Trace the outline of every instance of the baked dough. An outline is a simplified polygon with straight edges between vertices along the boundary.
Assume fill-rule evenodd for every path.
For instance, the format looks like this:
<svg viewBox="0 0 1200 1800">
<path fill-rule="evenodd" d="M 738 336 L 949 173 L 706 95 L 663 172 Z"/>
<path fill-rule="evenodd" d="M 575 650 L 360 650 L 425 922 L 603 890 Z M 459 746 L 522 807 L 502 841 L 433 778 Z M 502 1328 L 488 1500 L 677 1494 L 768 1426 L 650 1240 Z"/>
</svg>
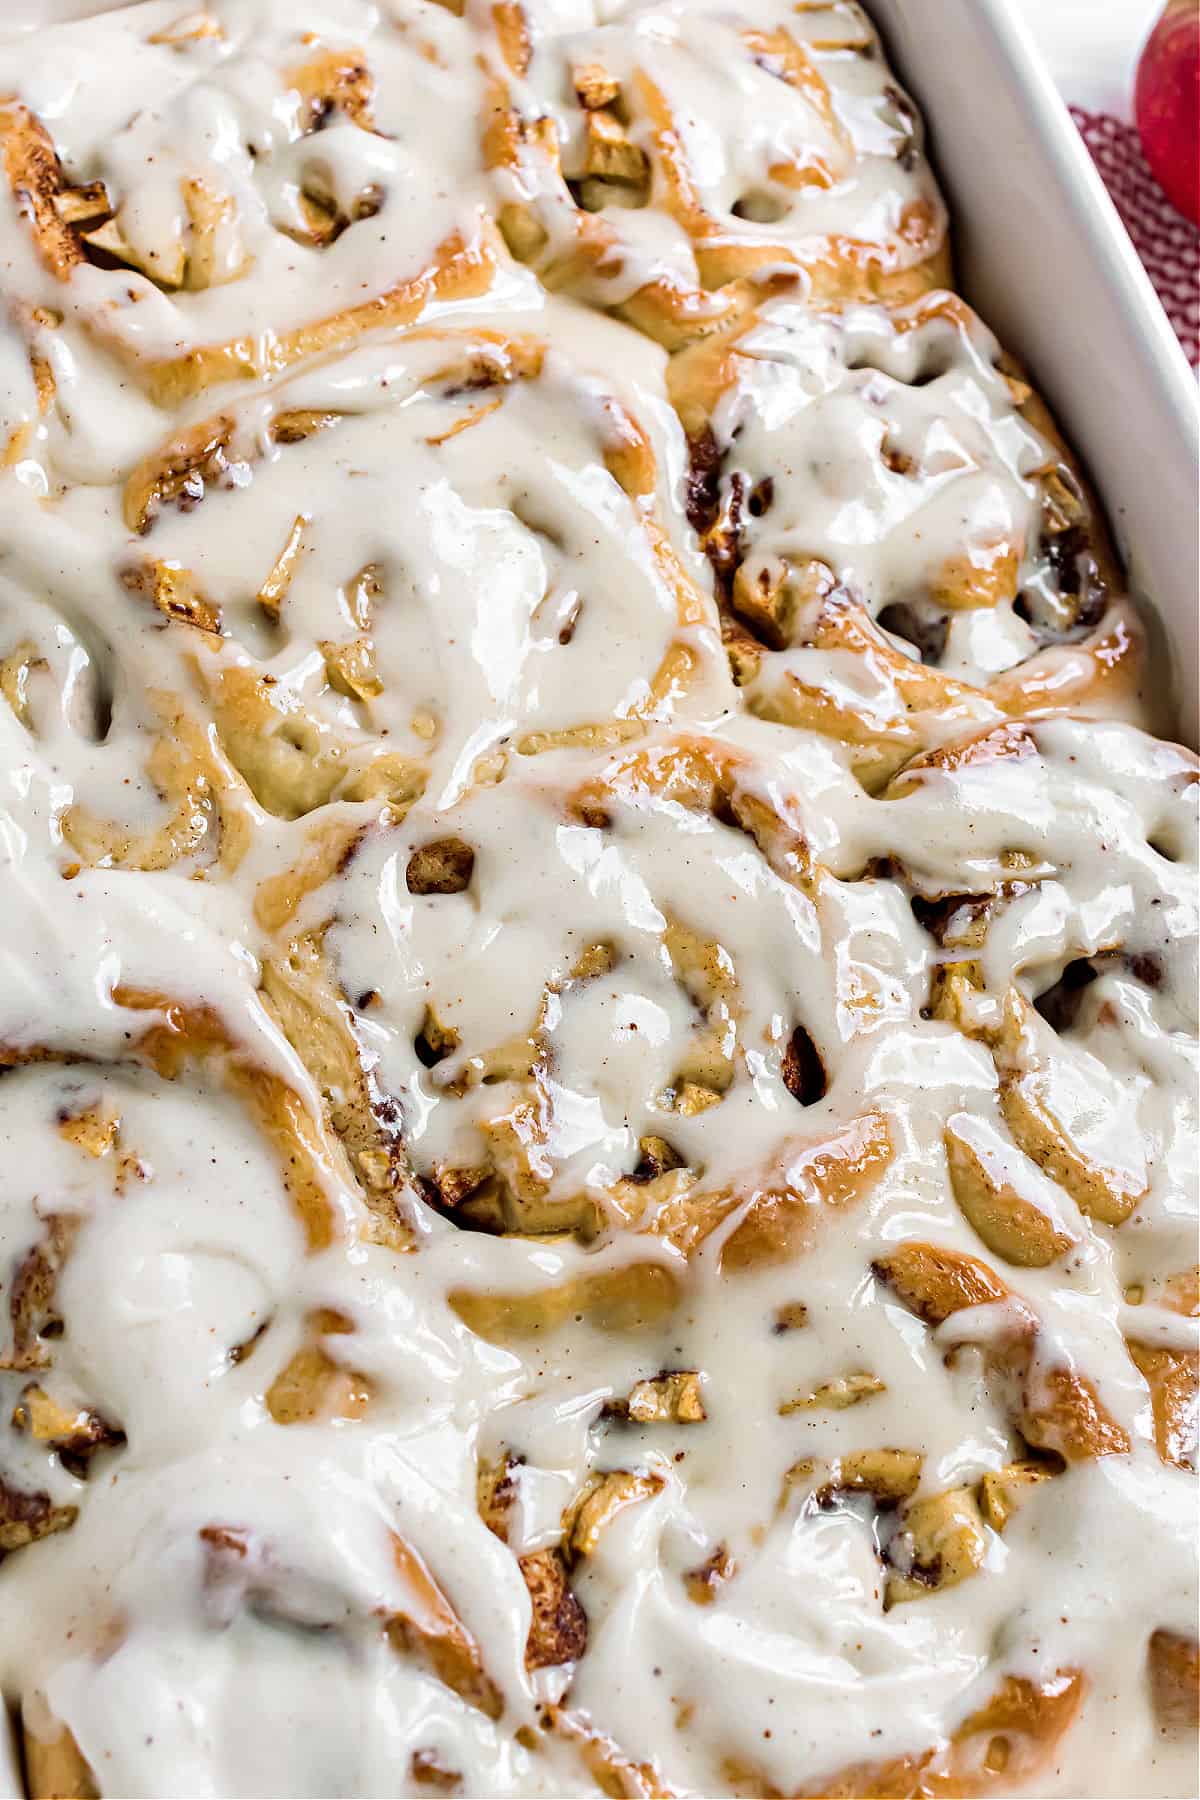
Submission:
<svg viewBox="0 0 1200 1800">
<path fill-rule="evenodd" d="M 853 0 L 154 0 L 0 44 L 0 1681 L 28 1795 L 1192 1795 L 1196 1790 L 1196 759 L 1170 741 L 1165 679 L 1086 476 L 1027 377 L 952 286 L 946 222 L 914 109 Z"/>
</svg>

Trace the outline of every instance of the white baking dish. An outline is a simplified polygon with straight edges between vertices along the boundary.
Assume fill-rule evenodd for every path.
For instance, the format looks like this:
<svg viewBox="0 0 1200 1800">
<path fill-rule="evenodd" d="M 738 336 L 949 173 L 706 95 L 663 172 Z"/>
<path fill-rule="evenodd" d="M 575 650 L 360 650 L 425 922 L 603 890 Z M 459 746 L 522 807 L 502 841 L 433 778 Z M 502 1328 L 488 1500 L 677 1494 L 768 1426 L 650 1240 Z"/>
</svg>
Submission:
<svg viewBox="0 0 1200 1800">
<path fill-rule="evenodd" d="M 1180 734 L 1194 745 L 1200 736 L 1197 687 L 1198 595 L 1197 491 L 1200 480 L 1200 426 L 1195 379 L 1103 184 L 1010 0 L 866 0 L 900 76 L 927 119 L 934 162 L 950 203 L 960 285 L 1000 337 L 1029 366 L 1100 489 L 1134 583 L 1167 629 L 1178 690 Z"/>
</svg>

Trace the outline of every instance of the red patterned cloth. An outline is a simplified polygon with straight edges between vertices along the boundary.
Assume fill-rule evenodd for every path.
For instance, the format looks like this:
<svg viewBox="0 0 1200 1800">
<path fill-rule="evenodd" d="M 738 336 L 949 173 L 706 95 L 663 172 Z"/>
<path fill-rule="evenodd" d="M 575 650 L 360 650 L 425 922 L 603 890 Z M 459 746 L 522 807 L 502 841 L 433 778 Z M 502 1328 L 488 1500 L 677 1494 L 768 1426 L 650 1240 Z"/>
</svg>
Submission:
<svg viewBox="0 0 1200 1800">
<path fill-rule="evenodd" d="M 1135 127 L 1107 114 L 1072 106 L 1071 113 L 1092 155 L 1193 368 L 1200 367 L 1200 232 L 1170 205 L 1145 162 Z"/>
</svg>

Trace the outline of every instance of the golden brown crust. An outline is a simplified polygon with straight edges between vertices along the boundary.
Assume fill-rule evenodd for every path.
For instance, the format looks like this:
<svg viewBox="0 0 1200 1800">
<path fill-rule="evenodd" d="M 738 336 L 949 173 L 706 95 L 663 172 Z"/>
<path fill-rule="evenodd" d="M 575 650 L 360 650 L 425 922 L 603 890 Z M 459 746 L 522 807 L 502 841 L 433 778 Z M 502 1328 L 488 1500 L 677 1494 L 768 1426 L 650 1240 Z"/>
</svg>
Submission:
<svg viewBox="0 0 1200 1800">
<path fill-rule="evenodd" d="M 794 1493 L 810 1494 L 821 1507 L 839 1493 L 868 1495 L 880 1506 L 889 1507 L 911 1498 L 916 1492 L 921 1476 L 923 1453 L 891 1446 L 853 1451 L 831 1459 L 802 1458 L 785 1472 L 781 1504 L 786 1506 Z"/>
<path fill-rule="evenodd" d="M 517 1560 L 530 1598 L 531 1620 L 525 1652 L 526 1667 L 531 1670 L 576 1662 L 585 1652 L 587 1645 L 587 1616 L 570 1585 L 565 1557 L 559 1548 L 551 1548 L 522 1556 Z"/>
<path fill-rule="evenodd" d="M 928 1324 L 937 1326 L 963 1308 L 1000 1303 L 1010 1298 L 1010 1291 L 987 1264 L 966 1254 L 927 1242 L 912 1240 L 874 1261 L 874 1271 L 893 1291 L 899 1300 Z"/>
<path fill-rule="evenodd" d="M 391 1535 L 395 1564 L 412 1597 L 407 1610 L 394 1613 L 385 1621 L 385 1634 L 395 1650 L 424 1664 L 441 1682 L 490 1719 L 499 1719 L 504 1709 L 503 1696 L 486 1671 L 477 1642 L 463 1624 L 421 1555 L 395 1532 Z"/>
<path fill-rule="evenodd" d="M 713 1604 L 726 1584 L 734 1578 L 737 1572 L 737 1565 L 727 1546 L 721 1543 L 703 1563 L 685 1572 L 683 1578 L 685 1589 L 690 1600 L 697 1605 L 708 1606 Z"/>
<path fill-rule="evenodd" d="M 894 1154 L 889 1126 L 883 1114 L 869 1113 L 818 1138 L 785 1142 L 771 1171 L 734 1189 L 710 1190 L 698 1185 L 685 1168 L 669 1173 L 639 1192 L 661 1187 L 648 1229 L 690 1257 L 731 1220 L 737 1220 L 721 1241 L 718 1257 L 721 1273 L 740 1273 L 787 1260 L 807 1248 L 829 1214 L 858 1202 L 884 1174 Z"/>
<path fill-rule="evenodd" d="M 677 1305 L 681 1290 L 674 1272 L 662 1263 L 628 1262 L 548 1288 L 523 1293 L 498 1291 L 485 1293 L 459 1288 L 449 1293 L 451 1307 L 473 1331 L 493 1342 L 519 1341 L 549 1333 L 578 1316 L 588 1319 L 596 1329 L 620 1333 L 656 1329 Z"/>
<path fill-rule="evenodd" d="M 355 1420 L 364 1416 L 372 1401 L 373 1387 L 369 1378 L 331 1357 L 320 1341 L 301 1346 L 274 1378 L 265 1396 L 267 1409 L 277 1424 L 286 1425 Z"/>
<path fill-rule="evenodd" d="M 298 92 L 308 113 L 309 128 L 325 123 L 332 111 L 339 110 L 361 128 L 371 132 L 376 130 L 372 110 L 374 83 L 361 48 L 322 49 L 305 61 L 290 68 L 285 75 L 286 85 Z"/>
<path fill-rule="evenodd" d="M 144 872 L 168 869 L 195 856 L 232 874 L 247 849 L 252 827 L 247 812 L 248 788 L 212 737 L 179 701 L 166 694 L 149 695 L 158 727 L 146 763 L 146 775 L 170 810 L 163 824 L 136 831 L 118 820 L 99 817 L 78 801 L 67 807 L 62 818 L 63 837 L 85 866 L 122 868 Z"/>
<path fill-rule="evenodd" d="M 1157 1292 L 1160 1303 L 1184 1316 L 1191 1317 L 1200 1316 L 1200 1265 L 1194 1265 L 1168 1277 Z"/>
<path fill-rule="evenodd" d="M 901 1515 L 899 1529 L 888 1545 L 890 1570 L 885 1584 L 884 1609 L 919 1600 L 963 1582 L 982 1568 L 987 1554 L 988 1539 L 975 1494 L 971 1487 L 958 1487 L 911 1501 Z"/>
<path fill-rule="evenodd" d="M 1057 1227 L 1042 1209 L 1016 1191 L 1012 1184 L 990 1168 L 977 1149 L 950 1120 L 943 1135 L 952 1190 L 960 1210 L 990 1251 L 1016 1266 L 1046 1267 L 1065 1254 L 1075 1241 Z"/>
<path fill-rule="evenodd" d="M 720 1266 L 723 1273 L 740 1273 L 765 1265 L 782 1263 L 801 1251 L 819 1224 L 819 1215 L 854 1204 L 881 1178 L 895 1154 L 887 1119 L 880 1113 L 867 1113 L 824 1141 L 805 1148 L 787 1162 L 787 1185 L 755 1192 L 737 1224 L 721 1246 Z"/>
<path fill-rule="evenodd" d="M 567 1550 L 573 1559 L 595 1554 L 604 1534 L 620 1514 L 631 1506 L 655 1497 L 666 1485 L 659 1474 L 620 1469 L 592 1475 L 564 1517 L 564 1536 Z"/>
<path fill-rule="evenodd" d="M 1133 606 L 1120 598 L 1125 586 L 1098 502 L 1041 402 L 1001 356 L 995 366 L 1010 391 L 1011 425 L 1023 420 L 1046 438 L 1045 463 L 1024 476 L 1039 494 L 1032 522 L 946 552 L 908 591 L 872 598 L 884 622 L 920 652 L 915 657 L 871 621 L 856 592 L 841 591 L 836 570 L 804 550 L 804 511 L 776 529 L 771 516 L 789 466 L 787 429 L 779 431 L 779 468 L 764 475 L 758 448 L 745 472 L 736 438 L 718 437 L 715 425 L 737 415 L 737 398 L 751 406 L 771 342 L 756 345 L 754 329 L 787 330 L 787 311 L 762 307 L 737 315 L 671 358 L 667 386 L 691 443 L 688 515 L 714 568 L 731 668 L 752 712 L 838 741 L 868 792 L 877 793 L 909 759 L 975 722 L 1078 711 L 1142 720 L 1152 699 L 1145 634 Z M 1048 590 L 1031 632 L 1016 624 L 1031 645 L 1023 659 L 979 686 L 938 668 L 949 623 L 966 610 L 999 609 L 1025 619 L 1030 594 L 1018 592 L 1019 577 L 1032 557 L 1042 569 L 1031 587 Z M 955 333 L 966 368 L 986 352 L 975 316 L 958 296 L 939 291 L 881 315 L 876 328 L 901 348 L 909 333 L 932 326 Z M 862 669 L 850 688 L 819 660 L 793 654 L 811 648 L 854 650 Z M 891 474 L 920 479 L 919 464 L 885 435 L 880 455 Z M 808 305 L 825 306 L 834 321 L 840 301 L 813 294 Z M 799 504 L 795 486 L 784 486 L 784 506 Z M 888 372 L 887 379 L 902 398 L 907 386 Z"/>
<path fill-rule="evenodd" d="M 1115 1227 L 1131 1215 L 1146 1191 L 1147 1183 L 1134 1181 L 1121 1171 L 1099 1164 L 1081 1148 L 1055 1114 L 1048 1077 L 1040 1070 L 1019 1071 L 1003 1069 L 1000 1076 L 1000 1106 L 1014 1138 L 1020 1148 L 1073 1198 L 1081 1211 Z"/>
<path fill-rule="evenodd" d="M 1150 1636 L 1147 1652 L 1147 1669 L 1154 1712 L 1161 1729 L 1170 1734 L 1193 1732 L 1200 1723 L 1200 1643 L 1196 1638 L 1159 1628 Z"/>
<path fill-rule="evenodd" d="M 964 1720 L 949 1738 L 919 1754 L 843 1769 L 819 1786 L 804 1790 L 797 1800 L 941 1800 L 1010 1793 L 1036 1773 L 1074 1721 L 1084 1693 L 1084 1680 L 1078 1672 L 1067 1671 L 1037 1685 L 1025 1678 L 1008 1676 L 984 1706 Z"/>
<path fill-rule="evenodd" d="M 600 1792 L 612 1800 L 675 1800 L 676 1791 L 667 1784 L 652 1761 L 638 1762 L 627 1755 L 612 1738 L 597 1729 L 586 1716 L 558 1706 L 547 1709 L 550 1729 L 577 1747 L 586 1770 Z"/>
<path fill-rule="evenodd" d="M 226 469 L 226 455 L 234 430 L 233 416 L 223 413 L 189 426 L 143 458 L 126 478 L 123 495 L 123 517 L 130 532 L 146 534 L 159 508 L 177 499 L 186 490 L 192 492 L 207 479 L 214 479 Z"/>
<path fill-rule="evenodd" d="M 26 1432 L 36 1441 L 48 1445 L 73 1473 L 86 1475 L 90 1459 L 99 1449 L 119 1447 L 125 1443 L 125 1434 L 94 1410 L 79 1406 L 64 1406 L 39 1384 L 30 1382 L 22 1391 L 12 1415 L 14 1429 Z"/>
<path fill-rule="evenodd" d="M 15 99 L 0 103 L 0 135 L 5 173 L 14 202 L 28 220 L 40 259 L 52 275 L 65 282 L 85 256 L 76 231 L 61 215 L 56 202 L 68 184 L 51 137 L 29 108 Z"/>
<path fill-rule="evenodd" d="M 1200 1409 L 1200 1354 L 1128 1341 L 1129 1354 L 1150 1388 L 1155 1445 L 1162 1460 L 1184 1470 L 1195 1471 L 1197 1462 L 1198 1413 Z"/>
<path fill-rule="evenodd" d="M 1021 1430 L 1029 1443 L 1039 1449 L 1056 1452 L 1070 1462 L 1129 1453 L 1132 1446 L 1127 1432 L 1112 1418 L 1100 1400 L 1093 1381 L 1074 1370 L 1060 1367 L 1037 1371 L 1027 1384 L 1020 1414 Z"/>
<path fill-rule="evenodd" d="M 900 305 L 950 281 L 950 261 L 941 206 L 924 194 L 902 200 L 896 225 L 876 243 L 846 233 L 754 230 L 752 211 L 735 204 L 732 214 L 713 213 L 703 197 L 686 139 L 666 93 L 645 65 L 619 81 L 602 60 L 563 70 L 579 108 L 570 177 L 563 170 L 566 147 L 555 118 L 545 109 L 536 118 L 512 97 L 503 78 L 493 81 L 483 132 L 484 162 L 514 178 L 497 218 L 513 257 L 534 265 L 546 286 L 581 292 L 674 351 L 725 327 L 773 286 L 798 285 L 815 306 L 874 299 Z M 747 25 L 732 48 L 751 74 L 762 70 L 793 91 L 800 130 L 775 155 L 765 173 L 771 207 L 790 211 L 792 200 L 806 188 L 830 188 L 854 172 L 858 154 L 813 51 L 873 55 L 871 42 L 851 32 L 843 42 L 806 45 L 784 26 L 770 31 Z M 619 222 L 622 209 L 648 205 L 669 217 L 691 245 L 697 275 L 653 271 L 632 295 L 604 296 L 603 277 L 623 264 L 628 252 Z M 492 11 L 503 64 L 518 80 L 529 73 L 533 46 L 523 7 L 507 3 Z M 803 120 L 812 118 L 829 142 L 828 154 L 807 143 Z"/>
<path fill-rule="evenodd" d="M 24 1764 L 29 1800 L 99 1800 L 101 1790 L 69 1727 L 61 1726 L 53 1737 L 39 1735 L 25 1718 L 23 1733 Z"/>
<path fill-rule="evenodd" d="M 1030 1498 L 1041 1484 L 1052 1479 L 1059 1468 L 1052 1458 L 1042 1462 L 1023 1460 L 998 1471 L 987 1471 L 981 1478 L 978 1490 L 980 1511 L 985 1521 L 995 1530 L 1002 1533 L 1012 1518 Z"/>
<path fill-rule="evenodd" d="M 9 1485 L 0 1474 L 0 1562 L 8 1554 L 50 1535 L 69 1528 L 75 1521 L 79 1509 L 73 1505 L 56 1506 L 46 1492 L 29 1492 Z"/>
<path fill-rule="evenodd" d="M 395 282 L 373 298 L 274 336 L 265 354 L 256 338 L 235 339 L 193 350 L 151 367 L 144 377 L 150 397 L 161 407 L 175 406 L 221 382 L 261 379 L 320 355 L 345 350 L 371 331 L 400 328 L 414 323 L 432 300 L 474 299 L 488 291 L 496 269 L 496 250 L 486 241 L 468 242 L 455 233 L 438 246 L 431 264 L 414 276 Z"/>
<path fill-rule="evenodd" d="M 1012 1401 L 1014 1419 L 1029 1444 L 1073 1462 L 1131 1451 L 1129 1435 L 1109 1414 L 1090 1379 L 1073 1368 L 1042 1361 L 1035 1317 L 985 1262 L 944 1246 L 912 1240 L 875 1261 L 874 1271 L 904 1305 L 934 1328 L 965 1309 L 1007 1305 L 1008 1317 L 1002 1334 L 986 1333 L 988 1367 L 1006 1389 L 1016 1389 Z"/>
<path fill-rule="evenodd" d="M 323 947 L 323 932 L 299 935 L 262 966 L 263 994 L 285 1035 L 300 1055 L 320 1089 L 330 1127 L 343 1147 L 361 1187 L 370 1217 L 367 1233 L 369 1240 L 398 1250 L 412 1247 L 412 1232 L 398 1207 L 398 1192 L 409 1174 L 402 1141 L 396 1102 L 382 1090 L 365 1060 L 353 1027 L 353 1013 L 335 984 Z"/>
<path fill-rule="evenodd" d="M 336 1238 L 335 1211 L 330 1196 L 337 1183 L 329 1144 L 320 1121 L 313 1118 L 300 1096 L 279 1076 L 246 1060 L 230 1037 L 224 1022 L 211 1009 L 182 1007 L 160 992 L 117 986 L 111 995 L 115 1004 L 133 1011 L 159 1013 L 159 1022 L 145 1029 L 136 1042 L 136 1054 L 166 1079 L 173 1080 L 192 1062 L 215 1056 L 222 1060 L 224 1078 L 230 1092 L 244 1104 L 276 1155 L 281 1177 L 312 1253 L 328 1247 Z"/>
</svg>

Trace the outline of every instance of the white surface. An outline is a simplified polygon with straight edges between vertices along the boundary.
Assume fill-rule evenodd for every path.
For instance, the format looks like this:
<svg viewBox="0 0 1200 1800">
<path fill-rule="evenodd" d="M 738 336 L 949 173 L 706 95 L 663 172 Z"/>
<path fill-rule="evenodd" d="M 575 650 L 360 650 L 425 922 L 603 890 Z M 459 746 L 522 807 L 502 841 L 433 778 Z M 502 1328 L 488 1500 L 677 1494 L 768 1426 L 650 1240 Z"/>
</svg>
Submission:
<svg viewBox="0 0 1200 1800">
<path fill-rule="evenodd" d="M 1133 79 L 1139 51 L 1162 7 L 1162 0 L 1009 0 L 1013 10 L 1027 25 L 1064 96 L 1073 104 L 1130 118 Z"/>
<path fill-rule="evenodd" d="M 1195 514 L 1200 462 L 1195 384 L 1181 350 L 1094 166 L 1010 0 L 870 0 L 870 8 L 929 124 L 934 160 L 952 205 L 959 272 L 967 295 L 1032 370 L 1100 488 L 1136 588 L 1146 596 L 1170 633 L 1183 734 L 1190 743 L 1197 740 L 1197 594 L 1200 584 Z M 1046 8 L 1091 20 L 1126 1 L 1043 0 Z"/>
</svg>

